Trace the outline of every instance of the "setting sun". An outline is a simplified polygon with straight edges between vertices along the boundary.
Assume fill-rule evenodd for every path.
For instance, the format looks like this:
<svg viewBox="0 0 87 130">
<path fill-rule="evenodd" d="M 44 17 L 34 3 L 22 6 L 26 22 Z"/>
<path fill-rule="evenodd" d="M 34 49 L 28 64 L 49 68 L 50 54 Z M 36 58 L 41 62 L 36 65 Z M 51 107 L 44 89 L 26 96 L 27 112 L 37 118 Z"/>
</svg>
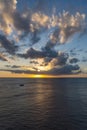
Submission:
<svg viewBox="0 0 87 130">
<path fill-rule="evenodd" d="M 46 76 L 44 75 L 36 74 L 31 77 L 33 78 L 44 78 Z"/>
</svg>

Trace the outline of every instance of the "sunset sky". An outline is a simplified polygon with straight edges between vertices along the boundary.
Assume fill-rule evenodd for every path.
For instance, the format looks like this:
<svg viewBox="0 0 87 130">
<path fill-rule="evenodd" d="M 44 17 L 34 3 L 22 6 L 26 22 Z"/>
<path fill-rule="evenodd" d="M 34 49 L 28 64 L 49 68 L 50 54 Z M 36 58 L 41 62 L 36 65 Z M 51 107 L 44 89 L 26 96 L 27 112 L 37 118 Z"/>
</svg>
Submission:
<svg viewBox="0 0 87 130">
<path fill-rule="evenodd" d="M 77 1 L 71 0 L 0 0 L 0 77 L 38 77 L 55 76 L 61 77 L 64 76 L 71 76 L 71 77 L 75 76 L 75 77 L 80 75 L 82 76 L 86 76 L 87 72 L 87 0 L 75 0 Z M 40 75 L 45 75 L 43 76 Z"/>
</svg>

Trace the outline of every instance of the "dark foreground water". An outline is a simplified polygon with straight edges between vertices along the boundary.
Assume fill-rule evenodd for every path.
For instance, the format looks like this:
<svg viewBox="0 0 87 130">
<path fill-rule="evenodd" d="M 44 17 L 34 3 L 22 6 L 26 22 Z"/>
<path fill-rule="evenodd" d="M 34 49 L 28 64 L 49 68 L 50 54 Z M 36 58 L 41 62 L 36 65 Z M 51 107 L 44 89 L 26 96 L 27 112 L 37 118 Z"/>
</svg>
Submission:
<svg viewBox="0 0 87 130">
<path fill-rule="evenodd" d="M 0 130 L 87 130 L 87 79 L 0 79 Z M 23 85 L 25 86 L 20 86 L 21 83 L 25 84 Z"/>
</svg>

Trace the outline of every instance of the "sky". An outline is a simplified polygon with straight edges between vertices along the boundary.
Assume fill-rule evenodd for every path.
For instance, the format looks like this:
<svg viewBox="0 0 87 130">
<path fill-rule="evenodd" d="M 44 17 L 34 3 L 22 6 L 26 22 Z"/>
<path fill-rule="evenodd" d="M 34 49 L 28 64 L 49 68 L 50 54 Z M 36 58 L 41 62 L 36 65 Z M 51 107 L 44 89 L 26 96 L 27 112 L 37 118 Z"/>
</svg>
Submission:
<svg viewBox="0 0 87 130">
<path fill-rule="evenodd" d="M 87 0 L 77 0 L 75 1 L 71 0 L 0 0 L 0 77 L 48 77 L 52 76 L 59 77 L 65 76 L 65 77 L 69 76 L 74 77 L 82 76 L 82 77 L 86 76 L 87 78 Z"/>
</svg>

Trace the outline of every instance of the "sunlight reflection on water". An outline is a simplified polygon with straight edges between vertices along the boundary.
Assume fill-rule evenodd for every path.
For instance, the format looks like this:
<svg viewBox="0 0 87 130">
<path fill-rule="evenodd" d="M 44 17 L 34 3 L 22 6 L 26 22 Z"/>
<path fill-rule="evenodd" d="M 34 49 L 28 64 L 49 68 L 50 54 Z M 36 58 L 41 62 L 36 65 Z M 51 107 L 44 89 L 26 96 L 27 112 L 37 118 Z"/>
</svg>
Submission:
<svg viewBox="0 0 87 130">
<path fill-rule="evenodd" d="M 87 126 L 87 80 L 85 79 L 13 79 L 0 79 L 0 130 L 5 130 L 9 129 L 14 130 L 38 130 L 36 129 L 43 130 L 82 130 L 86 130 Z M 24 86 L 20 86 L 20 82 L 24 84 Z"/>
</svg>

